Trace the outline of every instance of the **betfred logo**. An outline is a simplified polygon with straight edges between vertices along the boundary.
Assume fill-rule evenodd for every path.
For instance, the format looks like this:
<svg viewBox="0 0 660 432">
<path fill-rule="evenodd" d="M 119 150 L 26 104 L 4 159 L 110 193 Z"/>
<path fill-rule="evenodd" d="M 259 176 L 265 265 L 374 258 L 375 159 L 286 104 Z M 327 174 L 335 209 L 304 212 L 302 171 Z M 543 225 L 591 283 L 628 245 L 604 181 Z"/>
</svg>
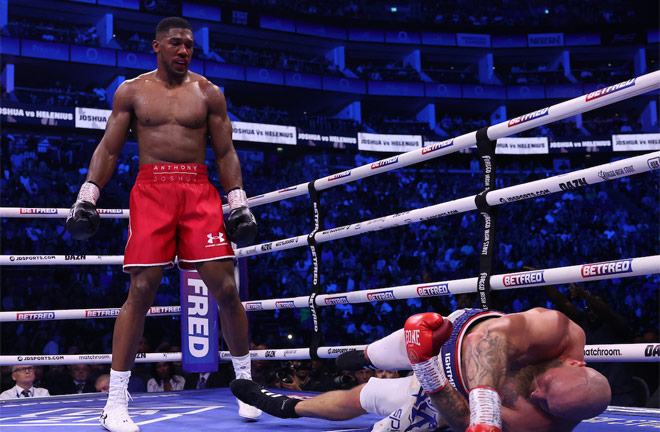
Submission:
<svg viewBox="0 0 660 432">
<path fill-rule="evenodd" d="M 278 193 L 282 193 L 295 190 L 297 189 L 297 186 L 293 186 L 291 187 L 278 190 Z"/>
<path fill-rule="evenodd" d="M 21 214 L 57 214 L 57 209 L 53 208 L 21 208 L 19 212 Z"/>
<path fill-rule="evenodd" d="M 335 174 L 329 177 L 327 181 L 331 181 L 346 177 L 350 176 L 351 175 L 351 171 L 349 170 L 350 171 L 345 171 L 341 173 Z"/>
<path fill-rule="evenodd" d="M 508 125 L 509 128 L 544 116 L 548 115 L 549 111 L 549 107 L 547 107 L 540 110 L 529 113 L 522 116 L 517 117 L 513 119 L 509 120 Z"/>
<path fill-rule="evenodd" d="M 449 147 L 453 145 L 453 139 L 448 140 L 437 143 L 435 143 L 421 149 L 422 155 L 426 154 L 445 148 Z"/>
<path fill-rule="evenodd" d="M 371 170 L 376 169 L 384 167 L 398 162 L 398 156 L 395 156 L 390 158 L 375 162 L 371 164 Z"/>
<path fill-rule="evenodd" d="M 420 297 L 426 297 L 444 295 L 449 293 L 448 284 L 434 284 L 430 285 L 421 286 L 417 288 L 417 292 Z"/>
<path fill-rule="evenodd" d="M 245 309 L 248 311 L 263 310 L 263 306 L 261 302 L 247 302 L 245 305 Z"/>
<path fill-rule="evenodd" d="M 120 309 L 110 309 L 108 310 L 101 309 L 97 310 L 86 310 L 85 312 L 85 316 L 89 318 L 115 317 L 118 316 Z"/>
<path fill-rule="evenodd" d="M 348 304 L 349 302 L 347 298 L 347 296 L 340 296 L 338 297 L 329 297 L 325 299 L 325 304 L 327 305 Z"/>
<path fill-rule="evenodd" d="M 616 84 L 587 94 L 586 99 L 587 102 L 607 95 L 624 89 L 635 85 L 635 77 L 633 79 Z"/>
<path fill-rule="evenodd" d="M 180 313 L 180 306 L 152 306 L 149 310 L 149 314 L 154 315 L 163 314 Z"/>
<path fill-rule="evenodd" d="M 51 320 L 55 319 L 55 312 L 22 312 L 17 314 L 17 321 L 32 321 Z"/>
<path fill-rule="evenodd" d="M 632 272 L 631 263 L 633 259 L 625 259 L 627 260 L 622 260 L 600 263 L 583 265 L 581 269 L 581 274 L 583 278 L 595 277 L 599 276 L 617 274 Z"/>
<path fill-rule="evenodd" d="M 367 293 L 367 300 L 370 301 L 380 301 L 395 300 L 396 298 L 394 295 L 392 290 L 388 290 L 390 291 L 377 292 Z"/>
<path fill-rule="evenodd" d="M 535 271 L 526 273 L 509 275 L 505 275 L 503 279 L 504 286 L 508 287 L 517 286 L 522 286 L 538 284 L 544 282 L 544 271 Z"/>
<path fill-rule="evenodd" d="M 295 304 L 294 301 L 276 301 L 275 304 L 276 308 L 279 309 L 286 309 L 295 308 Z"/>
<path fill-rule="evenodd" d="M 123 210 L 121 209 L 99 209 L 97 210 L 99 214 L 112 214 L 114 215 L 119 214 L 123 214 Z"/>
</svg>

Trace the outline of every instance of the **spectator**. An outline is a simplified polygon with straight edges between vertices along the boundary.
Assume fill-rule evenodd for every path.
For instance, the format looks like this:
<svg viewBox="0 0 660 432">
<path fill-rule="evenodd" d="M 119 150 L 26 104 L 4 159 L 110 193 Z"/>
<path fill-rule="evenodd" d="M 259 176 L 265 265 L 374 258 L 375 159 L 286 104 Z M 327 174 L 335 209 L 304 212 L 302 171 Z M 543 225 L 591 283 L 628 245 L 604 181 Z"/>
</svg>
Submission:
<svg viewBox="0 0 660 432">
<path fill-rule="evenodd" d="M 397 371 L 391 371 L 379 369 L 375 369 L 375 375 L 373 375 L 377 378 L 386 379 L 398 378 L 402 375 Z"/>
<path fill-rule="evenodd" d="M 291 382 L 286 382 L 289 380 L 282 380 L 281 384 L 281 388 L 299 391 L 321 391 L 322 384 L 318 381 L 311 378 L 310 374 L 311 368 L 311 362 L 306 360 L 304 361 L 295 361 L 291 362 L 291 369 L 293 373 L 290 375 L 291 379 Z"/>
<path fill-rule="evenodd" d="M 17 383 L 14 387 L 0 394 L 0 400 L 33 397 L 41 397 L 50 396 L 48 389 L 32 386 L 35 379 L 35 370 L 34 366 L 28 365 L 14 365 L 12 368 L 12 379 Z"/>
<path fill-rule="evenodd" d="M 363 369 L 354 372 L 354 375 L 356 379 L 358 385 L 367 383 L 371 377 L 375 376 L 375 371 L 372 369 Z"/>
<path fill-rule="evenodd" d="M 228 387 L 230 382 L 233 377 L 232 371 L 228 370 L 228 364 L 223 363 L 219 365 L 219 370 L 216 372 L 209 372 L 191 373 L 185 375 L 185 382 L 184 389 L 186 390 L 214 388 Z"/>
<path fill-rule="evenodd" d="M 108 393 L 109 391 L 110 374 L 103 374 L 98 377 L 95 382 L 95 388 L 97 392 L 99 392 Z"/>
<path fill-rule="evenodd" d="M 168 362 L 157 362 L 152 364 L 152 378 L 147 383 L 147 392 L 166 392 L 183 390 L 185 385 L 185 379 L 181 376 L 172 374 L 172 365 Z"/>
<path fill-rule="evenodd" d="M 87 364 L 77 364 L 69 367 L 62 373 L 57 375 L 51 382 L 50 378 L 48 382 L 54 395 L 68 394 L 95 393 L 94 379 L 90 378 L 90 366 Z"/>
</svg>

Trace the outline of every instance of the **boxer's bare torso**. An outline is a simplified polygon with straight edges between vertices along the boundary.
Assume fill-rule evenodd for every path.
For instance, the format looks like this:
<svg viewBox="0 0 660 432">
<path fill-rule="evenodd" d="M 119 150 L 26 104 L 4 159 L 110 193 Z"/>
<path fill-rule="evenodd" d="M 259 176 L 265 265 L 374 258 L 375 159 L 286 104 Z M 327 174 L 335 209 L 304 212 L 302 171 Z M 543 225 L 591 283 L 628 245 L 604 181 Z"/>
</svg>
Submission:
<svg viewBox="0 0 660 432">
<path fill-rule="evenodd" d="M 162 162 L 204 163 L 206 140 L 208 134 L 209 98 L 213 98 L 211 93 L 220 91 L 214 85 L 200 75 L 190 72 L 185 80 L 174 87 L 158 79 L 156 72 L 152 71 L 126 82 L 115 100 L 115 113 L 125 122 L 130 115 L 130 127 L 139 144 L 140 164 L 150 164 Z"/>
<path fill-rule="evenodd" d="M 535 380 L 546 370 L 560 365 L 565 358 L 583 359 L 584 334 L 580 328 L 569 320 L 553 311 L 534 309 L 520 314 L 512 314 L 486 320 L 475 325 L 465 337 L 462 347 L 461 365 L 468 383 L 479 380 L 482 375 L 489 374 L 501 377 L 498 383 L 500 396 L 502 400 L 502 415 L 504 432 L 558 432 L 571 431 L 579 422 L 569 422 L 553 416 L 545 411 L 531 396 L 536 384 Z M 508 357 L 508 362 L 501 362 L 504 352 Z M 507 338 L 500 337 L 503 333 Z"/>
</svg>

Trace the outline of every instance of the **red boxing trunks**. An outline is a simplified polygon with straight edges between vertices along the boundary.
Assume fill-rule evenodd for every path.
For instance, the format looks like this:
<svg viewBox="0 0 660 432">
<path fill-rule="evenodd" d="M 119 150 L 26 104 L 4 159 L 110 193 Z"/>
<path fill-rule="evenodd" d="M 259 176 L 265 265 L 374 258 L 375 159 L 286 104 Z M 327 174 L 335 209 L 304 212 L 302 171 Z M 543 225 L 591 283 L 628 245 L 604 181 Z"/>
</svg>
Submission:
<svg viewBox="0 0 660 432">
<path fill-rule="evenodd" d="M 136 182 L 130 193 L 130 211 L 129 230 L 124 259 L 124 270 L 130 267 L 164 266 L 171 267 L 178 255 L 179 267 L 185 269 L 194 268 L 193 263 L 233 257 L 234 253 L 224 229 L 221 199 L 216 188 L 208 181 L 206 164 L 159 164 L 141 165 Z"/>
</svg>

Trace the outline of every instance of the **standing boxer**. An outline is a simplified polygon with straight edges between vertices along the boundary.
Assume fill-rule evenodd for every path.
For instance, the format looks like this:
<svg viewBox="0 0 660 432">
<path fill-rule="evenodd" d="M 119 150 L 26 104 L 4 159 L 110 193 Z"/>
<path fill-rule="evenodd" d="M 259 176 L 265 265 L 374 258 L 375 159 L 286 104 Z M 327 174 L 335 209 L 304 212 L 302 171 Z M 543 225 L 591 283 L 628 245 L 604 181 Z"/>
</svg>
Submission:
<svg viewBox="0 0 660 432">
<path fill-rule="evenodd" d="M 278 417 L 316 417 L 334 420 L 346 420 L 366 413 L 391 414 L 374 426 L 373 431 L 432 431 L 441 426 L 450 426 L 454 431 L 487 432 L 567 432 L 572 430 L 584 419 L 598 415 L 607 407 L 611 394 L 607 379 L 584 362 L 585 335 L 581 329 L 560 312 L 539 308 L 508 315 L 493 312 L 471 309 L 457 311 L 445 319 L 433 312 L 411 316 L 403 329 L 369 345 L 366 350 L 367 358 L 360 352 L 348 353 L 337 359 L 343 369 L 351 364 L 391 370 L 413 368 L 414 376 L 396 379 L 372 379 L 366 384 L 347 391 L 335 391 L 302 401 L 267 392 L 251 381 L 237 380 L 230 385 L 234 394 L 245 402 L 253 404 Z"/>
<path fill-rule="evenodd" d="M 219 88 L 203 77 L 189 70 L 194 44 L 192 26 L 183 18 L 169 17 L 158 23 L 152 47 L 157 56 L 157 69 L 122 83 L 114 94 L 113 107 L 104 135 L 92 157 L 88 174 L 67 221 L 67 228 L 74 238 L 84 239 L 94 234 L 100 223 L 96 202 L 102 188 L 110 179 L 129 132 L 138 140 L 140 170 L 130 197 L 130 221 L 123 268 L 130 274 L 129 294 L 116 320 L 114 331 L 110 393 L 99 422 L 112 432 L 132 432 L 140 430 L 128 415 L 127 385 L 144 327 L 145 315 L 153 301 L 165 267 L 172 266 L 177 255 L 180 267 L 195 267 L 219 306 L 222 331 L 230 349 L 236 377 L 250 379 L 250 365 L 247 316 L 238 295 L 234 278 L 233 251 L 229 240 L 239 244 L 251 242 L 256 234 L 256 222 L 248 207 L 238 158 L 232 143 L 232 128 L 227 113 L 225 98 Z M 217 189 L 208 181 L 205 159 L 207 137 L 213 149 L 222 187 L 227 191 L 231 212 L 223 228 L 222 205 Z M 253 419 L 262 414 L 259 410 L 239 402 L 239 416 Z"/>
</svg>

